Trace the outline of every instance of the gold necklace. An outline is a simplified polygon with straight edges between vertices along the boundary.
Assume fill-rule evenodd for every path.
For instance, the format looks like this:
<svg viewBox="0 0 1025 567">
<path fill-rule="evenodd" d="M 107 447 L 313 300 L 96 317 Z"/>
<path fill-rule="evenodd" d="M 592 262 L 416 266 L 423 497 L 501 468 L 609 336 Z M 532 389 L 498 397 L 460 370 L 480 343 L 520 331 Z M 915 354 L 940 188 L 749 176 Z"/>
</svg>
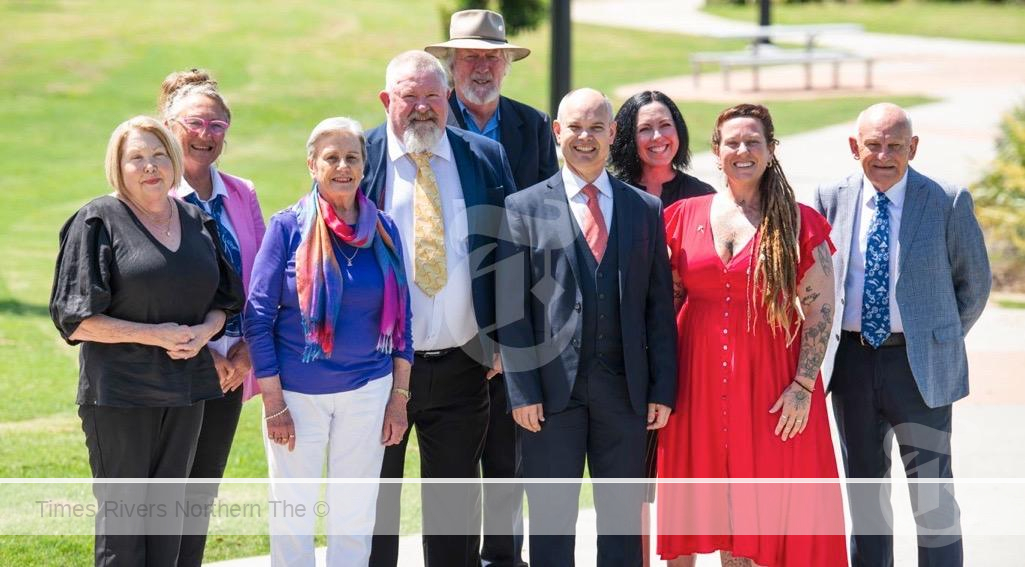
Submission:
<svg viewBox="0 0 1025 567">
<path fill-rule="evenodd" d="M 145 220 L 147 218 L 155 225 L 159 232 L 160 227 L 157 223 L 161 220 L 159 218 L 135 203 L 132 199 L 126 196 L 126 200 L 132 208 L 139 212 Z M 170 237 L 171 235 L 171 222 L 174 210 L 174 206 L 169 197 L 167 197 L 168 205 L 169 203 L 167 218 L 164 222 L 164 226 L 162 230 L 165 236 Z"/>
</svg>

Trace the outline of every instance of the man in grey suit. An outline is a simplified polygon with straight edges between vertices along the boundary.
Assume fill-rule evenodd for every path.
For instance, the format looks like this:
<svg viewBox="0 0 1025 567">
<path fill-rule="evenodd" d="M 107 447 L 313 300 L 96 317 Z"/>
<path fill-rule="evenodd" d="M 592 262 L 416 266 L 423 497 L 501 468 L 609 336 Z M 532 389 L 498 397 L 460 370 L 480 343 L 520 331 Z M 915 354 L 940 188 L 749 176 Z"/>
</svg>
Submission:
<svg viewBox="0 0 1025 567">
<path fill-rule="evenodd" d="M 990 291 L 991 275 L 982 233 L 974 215 L 971 195 L 964 189 L 931 179 L 908 167 L 919 145 L 907 113 L 896 105 L 885 103 L 869 107 L 859 115 L 856 135 L 848 140 L 854 157 L 864 171 L 817 189 L 815 204 L 831 223 L 839 305 L 823 372 L 829 383 L 848 478 L 889 478 L 891 440 L 896 436 L 908 478 L 952 478 L 950 446 L 952 403 L 968 394 L 968 371 L 964 337 L 982 313 Z M 911 484 L 912 503 L 918 526 L 919 566 L 963 565 L 959 512 L 951 483 Z M 889 483 L 848 485 L 852 519 L 851 560 L 853 566 L 893 566 L 892 514 Z"/>
<path fill-rule="evenodd" d="M 507 197 L 504 229 L 497 268 L 502 290 L 498 295 L 499 337 L 508 392 L 514 418 L 521 430 L 524 478 L 582 478 L 586 458 L 591 478 L 644 478 L 645 430 L 664 427 L 675 401 L 677 384 L 671 277 L 660 200 L 609 176 L 604 167 L 615 131 L 611 105 L 604 95 L 589 88 L 566 94 L 553 127 L 567 166 L 546 181 Z M 532 567 L 573 565 L 573 534 L 579 485 L 526 485 L 530 512 L 530 560 Z M 640 510 L 644 486 L 639 484 L 595 485 L 598 538 L 598 566 L 641 566 L 640 515 L 622 512 Z"/>
</svg>

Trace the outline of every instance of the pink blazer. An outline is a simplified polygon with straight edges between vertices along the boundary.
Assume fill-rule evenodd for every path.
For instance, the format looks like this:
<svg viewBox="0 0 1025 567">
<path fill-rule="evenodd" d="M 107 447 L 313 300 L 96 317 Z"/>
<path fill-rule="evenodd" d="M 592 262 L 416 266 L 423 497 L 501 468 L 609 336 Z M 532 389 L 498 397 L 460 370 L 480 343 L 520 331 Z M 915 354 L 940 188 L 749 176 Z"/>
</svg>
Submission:
<svg viewBox="0 0 1025 567">
<path fill-rule="evenodd" d="M 247 296 L 255 257 L 265 233 L 265 224 L 259 202 L 252 183 L 248 180 L 218 171 L 228 194 L 225 209 L 238 238 L 242 262 L 242 277 L 244 289 Z M 258 383 L 252 372 L 243 380 L 243 402 L 260 393 Z M 175 196 L 181 200 L 189 191 L 180 187 L 176 191 Z"/>
</svg>

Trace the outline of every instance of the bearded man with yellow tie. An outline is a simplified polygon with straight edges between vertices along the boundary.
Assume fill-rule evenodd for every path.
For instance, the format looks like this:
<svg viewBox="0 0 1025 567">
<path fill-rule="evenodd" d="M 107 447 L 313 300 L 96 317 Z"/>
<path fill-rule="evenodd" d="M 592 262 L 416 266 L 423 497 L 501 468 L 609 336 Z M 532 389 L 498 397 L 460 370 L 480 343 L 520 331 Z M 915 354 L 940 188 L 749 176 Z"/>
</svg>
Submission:
<svg viewBox="0 0 1025 567">
<path fill-rule="evenodd" d="M 496 242 L 504 199 L 516 189 L 506 154 L 499 143 L 480 135 L 445 126 L 448 115 L 449 84 L 444 66 L 433 56 L 420 50 L 398 54 L 386 68 L 386 86 L 379 96 L 387 112 L 386 123 L 368 132 L 363 192 L 394 219 L 402 237 L 406 269 L 415 285 L 410 285 L 414 354 L 407 414 L 410 427 L 401 443 L 386 449 L 381 478 L 402 478 L 409 430 L 417 429 L 422 478 L 476 478 L 489 418 L 488 379 L 501 371 L 494 335 L 496 317 L 494 264 Z M 423 484 L 424 552 L 427 567 L 479 566 L 480 487 L 471 482 L 457 485 Z M 398 563 L 399 484 L 381 485 L 370 566 L 393 567 Z"/>
</svg>

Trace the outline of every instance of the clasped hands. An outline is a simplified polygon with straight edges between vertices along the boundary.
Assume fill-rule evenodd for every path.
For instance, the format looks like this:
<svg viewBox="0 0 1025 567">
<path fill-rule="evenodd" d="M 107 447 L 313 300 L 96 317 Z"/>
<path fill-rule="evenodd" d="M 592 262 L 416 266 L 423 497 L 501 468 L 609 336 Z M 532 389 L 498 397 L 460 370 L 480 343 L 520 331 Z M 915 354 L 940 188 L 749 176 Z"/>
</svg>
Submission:
<svg viewBox="0 0 1025 567">
<path fill-rule="evenodd" d="M 198 355 L 202 348 L 206 347 L 211 337 L 216 334 L 223 322 L 218 323 L 216 319 L 196 325 L 183 325 L 175 323 L 166 323 L 155 325 L 153 329 L 154 341 L 157 345 L 165 350 L 170 358 L 178 360 L 190 359 Z M 242 382 L 251 369 L 251 364 L 248 347 L 244 341 L 239 341 L 228 352 L 226 357 L 211 350 L 222 391 L 227 392 L 235 390 Z"/>
<path fill-rule="evenodd" d="M 512 409 L 513 419 L 519 426 L 531 432 L 539 432 L 544 421 L 543 404 L 538 403 Z M 654 403 L 649 403 L 647 409 L 647 430 L 655 430 L 663 428 L 667 423 L 672 409 L 665 405 Z"/>
</svg>

